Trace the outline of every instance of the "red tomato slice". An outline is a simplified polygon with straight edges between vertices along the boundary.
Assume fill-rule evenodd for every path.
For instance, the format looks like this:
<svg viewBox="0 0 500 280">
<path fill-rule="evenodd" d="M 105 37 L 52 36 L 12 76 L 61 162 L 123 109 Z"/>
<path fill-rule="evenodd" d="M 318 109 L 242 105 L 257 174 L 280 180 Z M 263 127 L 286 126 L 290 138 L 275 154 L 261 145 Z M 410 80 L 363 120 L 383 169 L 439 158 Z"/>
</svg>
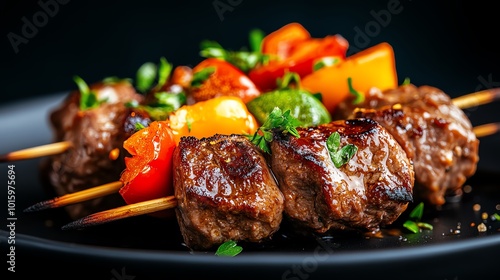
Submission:
<svg viewBox="0 0 500 280">
<path fill-rule="evenodd" d="M 292 22 L 269 34 L 263 38 L 262 45 L 262 53 L 276 55 L 279 59 L 283 59 L 290 56 L 290 52 L 293 45 L 294 45 L 298 42 L 306 40 L 311 38 L 310 34 L 300 23 Z"/>
<path fill-rule="evenodd" d="M 204 101 L 221 96 L 235 96 L 241 98 L 245 104 L 261 94 L 255 85 L 249 78 L 249 77 L 234 65 L 224 60 L 215 58 L 207 58 L 193 68 L 193 74 L 196 75 L 196 73 L 213 66 L 214 72 L 207 77 L 199 86 L 192 88 L 189 94 L 188 103 L 193 104 L 197 102 Z"/>
<path fill-rule="evenodd" d="M 282 77 L 286 71 L 295 72 L 304 77 L 313 72 L 314 62 L 324 57 L 337 57 L 341 60 L 345 59 L 348 46 L 348 41 L 340 35 L 332 35 L 321 38 L 311 38 L 305 29 L 295 23 L 287 25 L 276 31 L 266 36 L 263 41 L 263 53 L 271 55 L 271 61 L 267 64 L 257 67 L 249 72 L 248 76 L 262 92 L 270 91 L 276 88 L 276 80 Z"/>
<path fill-rule="evenodd" d="M 119 192 L 127 204 L 130 204 L 139 202 L 173 195 L 173 165 L 172 158 L 173 152 L 176 146 L 172 132 L 167 122 L 156 121 L 151 123 L 148 127 L 142 129 L 134 134 L 124 142 L 124 148 L 133 156 L 125 158 L 126 168 L 122 174 L 120 179 L 124 185 Z"/>
</svg>

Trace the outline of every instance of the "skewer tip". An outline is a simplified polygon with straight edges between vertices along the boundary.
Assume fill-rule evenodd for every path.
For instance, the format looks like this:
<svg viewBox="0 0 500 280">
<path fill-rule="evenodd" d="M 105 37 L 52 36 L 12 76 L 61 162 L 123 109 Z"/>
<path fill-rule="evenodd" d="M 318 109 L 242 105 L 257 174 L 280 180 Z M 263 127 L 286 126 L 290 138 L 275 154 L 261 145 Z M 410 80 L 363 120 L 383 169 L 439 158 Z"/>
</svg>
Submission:
<svg viewBox="0 0 500 280">
<path fill-rule="evenodd" d="M 37 203 L 23 210 L 23 212 L 34 212 L 43 210 L 51 208 L 54 208 L 54 200 L 52 199 L 50 200 L 48 200 Z"/>
<path fill-rule="evenodd" d="M 473 131 L 476 135 L 477 138 L 482 137 L 489 136 L 495 134 L 500 131 L 500 122 L 496 122 L 498 123 L 492 123 L 480 125 L 473 128 Z"/>
<path fill-rule="evenodd" d="M 25 209 L 24 212 L 33 212 L 47 209 L 52 208 L 56 208 L 78 203 L 97 198 L 105 196 L 117 192 L 124 184 L 120 181 L 117 181 L 86 189 L 73 193 L 70 193 L 65 195 L 37 203 Z"/>
<path fill-rule="evenodd" d="M 94 224 L 88 224 L 84 218 L 81 219 L 77 220 L 69 223 L 61 227 L 61 230 L 81 230 L 85 228 L 86 227 L 92 226 Z"/>
<path fill-rule="evenodd" d="M 127 205 L 115 208 L 92 214 L 74 221 L 62 226 L 61 230 L 67 230 L 82 229 L 88 227 L 106 223 L 130 217 L 147 214 L 177 207 L 177 202 L 174 196 L 169 196 L 167 197 L 159 198 Z"/>
<path fill-rule="evenodd" d="M 68 141 L 59 142 L 38 146 L 24 149 L 10 152 L 5 154 L 0 155 L 0 163 L 3 162 L 17 161 L 31 159 L 40 157 L 53 155 L 62 153 L 66 151 L 72 147 L 72 143 Z"/>
</svg>

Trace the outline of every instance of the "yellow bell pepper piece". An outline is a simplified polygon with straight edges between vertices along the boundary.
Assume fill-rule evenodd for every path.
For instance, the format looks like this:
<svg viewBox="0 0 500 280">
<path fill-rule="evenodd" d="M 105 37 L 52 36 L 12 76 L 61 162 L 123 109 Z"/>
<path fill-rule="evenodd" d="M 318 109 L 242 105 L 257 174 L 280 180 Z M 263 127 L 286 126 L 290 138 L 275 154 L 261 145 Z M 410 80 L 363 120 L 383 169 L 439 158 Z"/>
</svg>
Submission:
<svg viewBox="0 0 500 280">
<path fill-rule="evenodd" d="M 169 120 L 170 126 L 174 135 L 175 142 L 179 143 L 181 136 L 194 136 L 198 138 L 213 136 L 215 134 L 252 134 L 257 130 L 258 126 L 257 120 L 248 110 L 241 98 L 233 96 L 220 96 L 205 101 L 201 101 L 190 105 L 184 105 L 169 116 Z"/>
<path fill-rule="evenodd" d="M 338 104 L 350 95 L 348 84 L 348 78 L 352 78 L 352 85 L 355 90 L 363 94 L 369 91 L 370 88 L 376 87 L 383 91 L 389 89 L 396 88 L 398 84 L 394 52 L 390 44 L 383 42 L 346 58 L 345 60 L 331 66 L 326 66 L 304 77 L 301 82 L 301 86 L 312 93 L 321 93 L 323 102 L 330 113 L 333 113 Z"/>
</svg>

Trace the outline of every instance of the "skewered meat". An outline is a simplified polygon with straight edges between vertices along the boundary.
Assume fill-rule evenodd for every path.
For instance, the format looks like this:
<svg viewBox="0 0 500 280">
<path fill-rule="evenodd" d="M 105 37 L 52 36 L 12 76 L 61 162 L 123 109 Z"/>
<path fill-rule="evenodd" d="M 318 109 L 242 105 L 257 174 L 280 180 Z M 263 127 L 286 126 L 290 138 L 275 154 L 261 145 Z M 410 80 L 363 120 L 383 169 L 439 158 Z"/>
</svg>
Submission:
<svg viewBox="0 0 500 280">
<path fill-rule="evenodd" d="M 134 100 L 140 102 L 142 98 L 129 83 L 124 82 L 120 83 L 110 84 L 99 83 L 92 85 L 91 90 L 97 94 L 98 99 L 107 100 L 96 108 L 85 110 L 80 110 L 80 93 L 76 91 L 69 94 L 59 107 L 52 111 L 50 115 L 50 120 L 54 134 L 54 142 L 67 141 L 72 142 L 72 147 L 64 153 L 49 157 L 43 164 L 41 173 L 48 188 L 59 196 L 78 191 L 106 183 L 116 181 L 125 167 L 123 158 L 127 154 L 123 147 L 123 141 L 130 136 L 131 131 L 126 129 L 130 109 L 126 107 L 125 103 Z M 96 199 L 67 207 L 68 213 L 73 219 L 87 215 L 95 211 L 103 210 L 118 206 L 122 203 L 121 197 L 117 194 Z M 110 157 L 110 152 L 115 149 L 119 149 L 119 156 L 115 158 Z"/>
<path fill-rule="evenodd" d="M 229 240 L 259 242 L 267 238 L 277 231 L 282 220 L 283 202 L 283 197 L 261 151 L 244 136 L 240 135 L 223 135 L 217 134 L 211 137 L 199 139 L 191 136 L 182 137 L 174 153 L 174 182 L 175 196 L 178 202 L 176 210 L 178 223 L 186 245 L 193 249 L 206 249 Z"/>
<path fill-rule="evenodd" d="M 374 119 L 387 129 L 396 139 L 405 150 L 409 158 L 413 161 L 415 172 L 415 196 L 434 205 L 443 205 L 446 201 L 446 196 L 459 194 L 462 186 L 468 178 L 474 174 L 479 160 L 478 151 L 479 141 L 472 130 L 472 125 L 463 111 L 453 104 L 449 96 L 437 88 L 428 86 L 417 87 L 413 85 L 406 85 L 394 90 L 383 92 L 373 89 L 367 96 L 364 104 L 359 104 L 360 109 L 352 109 L 353 105 L 348 102 L 344 103 L 339 109 L 339 117 L 354 118 L 362 117 Z"/>
<path fill-rule="evenodd" d="M 271 166 L 285 199 L 284 213 L 300 228 L 319 233 L 324 233 L 330 230 L 377 230 L 381 226 L 393 223 L 407 207 L 412 200 L 412 192 L 414 181 L 414 169 L 404 151 L 388 131 L 374 121 L 367 119 L 355 119 L 357 120 L 336 121 L 314 127 L 298 128 L 299 138 L 284 133 L 274 133 L 274 138 L 271 144 Z M 334 131 L 341 135 L 341 145 L 352 144 L 358 146 L 358 151 L 348 163 L 337 169 L 332 163 L 325 142 Z"/>
</svg>

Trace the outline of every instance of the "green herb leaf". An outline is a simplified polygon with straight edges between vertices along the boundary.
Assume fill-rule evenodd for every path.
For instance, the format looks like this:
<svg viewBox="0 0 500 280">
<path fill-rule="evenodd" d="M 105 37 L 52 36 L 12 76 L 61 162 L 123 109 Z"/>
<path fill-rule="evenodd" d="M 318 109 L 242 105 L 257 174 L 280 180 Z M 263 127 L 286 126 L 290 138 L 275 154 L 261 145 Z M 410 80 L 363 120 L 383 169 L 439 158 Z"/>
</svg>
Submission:
<svg viewBox="0 0 500 280">
<path fill-rule="evenodd" d="M 105 101 L 106 100 L 100 101 L 98 100 L 95 92 L 91 91 L 90 90 L 87 84 L 82 78 L 78 76 L 74 76 L 73 79 L 74 81 L 77 85 L 79 89 L 80 95 L 80 110 L 84 111 L 85 110 L 94 108 L 98 107 L 101 103 Z"/>
<path fill-rule="evenodd" d="M 87 84 L 82 78 L 78 76 L 74 76 L 73 79 L 74 81 L 77 85 L 79 89 L 80 94 L 82 95 L 86 95 L 90 94 L 90 90 Z"/>
<path fill-rule="evenodd" d="M 228 52 L 218 43 L 214 41 L 206 40 L 205 40 L 200 43 L 200 56 L 207 58 L 217 58 L 225 60 L 227 60 L 228 56 Z"/>
<path fill-rule="evenodd" d="M 194 73 L 191 81 L 191 86 L 194 87 L 198 87 L 202 85 L 204 81 L 208 79 L 210 75 L 214 73 L 216 69 L 214 68 L 216 67 L 207 67 L 203 69 Z"/>
<path fill-rule="evenodd" d="M 282 78 L 277 78 L 276 83 L 277 81 L 277 88 L 280 89 L 284 89 L 291 88 L 290 84 L 294 84 L 296 88 L 300 88 L 300 76 L 298 73 L 294 72 L 290 72 L 286 71 Z"/>
<path fill-rule="evenodd" d="M 410 83 L 410 78 L 406 77 L 403 82 L 402 85 L 409 85 Z"/>
<path fill-rule="evenodd" d="M 157 74 L 157 65 L 151 62 L 145 62 L 147 63 L 142 64 L 140 68 L 138 70 L 136 74 L 136 86 L 139 91 L 143 93 L 144 93 L 150 89 L 154 82 L 156 78 Z"/>
<path fill-rule="evenodd" d="M 159 90 L 160 88 L 164 86 L 170 76 L 172 69 L 173 69 L 173 65 L 167 61 L 165 57 L 161 57 L 160 59 L 160 63 L 158 67 L 158 82 L 155 88 Z"/>
<path fill-rule="evenodd" d="M 492 216 L 496 221 L 500 221 L 500 214 L 496 213 L 495 212 Z"/>
<path fill-rule="evenodd" d="M 135 131 L 138 131 L 146 127 L 142 124 L 143 123 L 137 122 L 135 124 Z"/>
<path fill-rule="evenodd" d="M 365 98 L 363 94 L 353 88 L 352 83 L 352 79 L 350 76 L 347 81 L 350 93 L 355 96 L 355 98 L 353 102 L 353 104 L 359 104 L 363 102 Z"/>
<path fill-rule="evenodd" d="M 103 79 L 102 81 L 104 84 L 111 85 L 119 83 L 132 83 L 132 79 L 128 78 L 120 78 L 115 76 L 111 76 Z"/>
<path fill-rule="evenodd" d="M 136 108 L 140 106 L 139 102 L 136 100 L 132 100 L 127 102 L 124 104 L 127 108 Z"/>
<path fill-rule="evenodd" d="M 257 146 L 266 153 L 270 153 L 270 150 L 267 144 L 272 141 L 273 135 L 273 131 L 276 130 L 280 131 L 283 133 L 289 133 L 296 137 L 300 137 L 300 136 L 296 128 L 302 123 L 292 116 L 290 110 L 283 112 L 279 107 L 275 107 L 271 112 L 266 120 L 262 126 L 258 128 L 256 132 L 248 138 Z"/>
<path fill-rule="evenodd" d="M 419 231 L 419 227 L 416 222 L 415 222 L 411 220 L 408 220 L 404 222 L 403 226 L 409 230 L 414 233 L 418 233 Z"/>
<path fill-rule="evenodd" d="M 324 67 L 328 66 L 332 66 L 340 62 L 340 58 L 338 57 L 324 57 L 314 63 L 313 67 L 313 71 L 316 71 Z"/>
<path fill-rule="evenodd" d="M 192 128 L 192 125 L 194 121 L 190 116 L 187 116 L 186 119 L 186 123 L 188 130 L 188 132 L 191 132 Z"/>
<path fill-rule="evenodd" d="M 259 64 L 267 64 L 270 58 L 268 54 L 263 54 L 261 51 L 261 46 L 264 35 L 259 29 L 253 29 L 249 34 L 250 51 L 243 49 L 239 51 L 235 51 L 224 49 L 218 42 L 207 40 L 202 41 L 200 45 L 200 56 L 207 58 L 216 58 L 224 60 L 230 63 L 246 73 L 257 66 Z"/>
<path fill-rule="evenodd" d="M 354 156 L 358 149 L 356 145 L 350 144 L 346 145 L 340 149 L 340 135 L 338 132 L 334 132 L 327 138 L 326 145 L 329 152 L 330 157 L 332 160 L 336 168 L 340 168 L 341 166 L 345 164 Z"/>
<path fill-rule="evenodd" d="M 320 93 L 313 93 L 312 95 L 321 102 L 323 102 L 322 94 Z"/>
<path fill-rule="evenodd" d="M 415 221 L 420 221 L 423 215 L 424 204 L 425 203 L 421 202 L 410 212 L 409 217 L 409 218 Z"/>
<path fill-rule="evenodd" d="M 418 222 L 416 223 L 418 227 L 424 229 L 433 230 L 433 226 L 431 224 L 422 222 Z"/>
<path fill-rule="evenodd" d="M 412 232 L 415 233 L 419 232 L 420 229 L 424 229 L 433 230 L 433 226 L 431 224 L 422 222 L 420 220 L 422 219 L 424 207 L 424 204 L 425 203 L 421 202 L 410 212 L 408 220 L 404 222 L 403 226 Z"/>
<path fill-rule="evenodd" d="M 145 111 L 149 115 L 152 120 L 156 120 L 161 121 L 168 119 L 169 114 L 178 109 L 182 106 L 186 104 L 186 96 L 183 92 L 179 93 L 159 92 L 154 94 L 155 97 L 155 101 L 151 101 L 148 105 L 141 105 L 137 103 L 133 103 L 127 104 L 131 107 L 134 107 Z"/>
<path fill-rule="evenodd" d="M 265 34 L 262 30 L 258 29 L 252 29 L 249 34 L 249 41 L 250 49 L 252 52 L 261 53 L 261 50 L 262 42 L 265 36 Z"/>
<path fill-rule="evenodd" d="M 184 92 L 177 93 L 161 92 L 157 92 L 156 94 L 155 92 L 156 103 L 154 103 L 154 106 L 157 107 L 169 108 L 170 110 L 174 111 L 178 109 L 182 106 L 186 104 L 186 96 Z"/>
<path fill-rule="evenodd" d="M 242 247 L 237 245 L 238 244 L 234 241 L 230 240 L 225 242 L 219 246 L 215 253 L 216 256 L 233 257 L 237 255 L 242 252 L 243 248 Z"/>
</svg>

